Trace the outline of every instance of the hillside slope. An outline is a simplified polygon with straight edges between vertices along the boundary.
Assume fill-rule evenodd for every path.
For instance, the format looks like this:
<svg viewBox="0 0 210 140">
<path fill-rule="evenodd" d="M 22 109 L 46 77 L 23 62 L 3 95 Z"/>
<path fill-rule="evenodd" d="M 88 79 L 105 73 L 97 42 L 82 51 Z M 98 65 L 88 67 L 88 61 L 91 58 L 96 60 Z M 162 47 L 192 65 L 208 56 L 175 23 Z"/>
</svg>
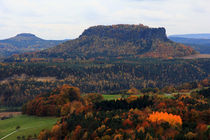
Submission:
<svg viewBox="0 0 210 140">
<path fill-rule="evenodd" d="M 24 60 L 24 58 L 52 58 L 75 59 L 83 59 L 102 58 L 125 57 L 148 57 L 159 58 L 178 57 L 190 55 L 198 53 L 194 49 L 185 46 L 181 44 L 175 43 L 171 41 L 167 38 L 165 28 L 149 28 L 148 26 L 140 25 L 123 25 L 101 26 L 97 26 L 91 27 L 86 30 L 76 39 L 69 41 L 52 48 L 31 54 L 27 54 L 19 56 L 19 60 Z M 9 60 L 14 60 L 17 58 L 11 58 Z"/>
<path fill-rule="evenodd" d="M 2 40 L 0 40 L 0 57 L 6 57 L 10 56 L 14 54 L 18 54 L 26 52 L 36 51 L 45 49 L 56 46 L 57 45 L 65 41 L 66 40 L 46 40 L 39 38 L 32 34 L 26 33 L 22 33 L 8 39 Z"/>
</svg>

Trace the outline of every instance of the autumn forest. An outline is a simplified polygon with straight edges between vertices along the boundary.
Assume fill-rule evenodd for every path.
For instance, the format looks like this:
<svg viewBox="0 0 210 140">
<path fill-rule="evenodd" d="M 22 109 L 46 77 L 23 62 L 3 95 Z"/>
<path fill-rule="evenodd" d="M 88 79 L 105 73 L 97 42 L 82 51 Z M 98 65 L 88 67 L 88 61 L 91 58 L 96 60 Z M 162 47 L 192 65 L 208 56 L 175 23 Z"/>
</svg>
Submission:
<svg viewBox="0 0 210 140">
<path fill-rule="evenodd" d="M 172 41 L 167 37 L 165 28 L 151 28 L 142 24 L 136 25 L 122 25 L 94 26 L 87 29 L 76 39 L 59 41 L 54 42 L 35 38 L 29 52 L 11 55 L 1 59 L 0 63 L 0 138 L 16 139 L 21 140 L 31 140 L 35 139 L 46 140 L 160 140 L 210 140 L 210 58 L 194 58 L 194 55 L 199 55 L 199 52 L 188 46 L 178 43 Z M 13 45 L 18 43 L 24 46 L 24 42 L 18 42 L 28 37 L 33 40 L 35 35 L 24 34 L 24 37 L 12 38 Z M 34 120 L 26 127 L 14 119 L 29 118 Z M 42 50 L 31 51 L 34 47 L 34 43 L 46 48 Z M 5 112 L 15 112 L 19 117 L 11 115 L 1 116 Z M 35 127 L 36 122 L 48 122 L 45 120 L 53 120 L 47 124 L 41 124 Z M 14 130 L 10 129 L 13 119 L 15 123 Z M 7 127 L 9 133 L 5 133 L 2 127 Z M 56 46 L 52 47 L 47 43 L 56 44 Z M 186 55 L 192 57 L 192 59 L 186 59 Z M 31 43 L 27 39 L 26 43 Z M 42 41 L 40 45 L 38 41 Z"/>
</svg>

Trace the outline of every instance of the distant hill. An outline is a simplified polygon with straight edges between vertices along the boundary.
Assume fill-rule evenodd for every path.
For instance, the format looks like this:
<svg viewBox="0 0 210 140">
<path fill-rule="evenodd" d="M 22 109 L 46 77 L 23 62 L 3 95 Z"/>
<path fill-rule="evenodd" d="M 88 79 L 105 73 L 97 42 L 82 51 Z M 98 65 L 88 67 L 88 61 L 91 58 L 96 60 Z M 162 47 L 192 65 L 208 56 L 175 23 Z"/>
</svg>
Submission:
<svg viewBox="0 0 210 140">
<path fill-rule="evenodd" d="M 190 55 L 198 53 L 194 49 L 190 48 L 178 43 L 173 42 L 167 38 L 165 28 L 150 28 L 141 24 L 139 25 L 123 25 L 101 26 L 103 25 L 91 27 L 84 31 L 77 39 L 71 40 L 52 48 L 38 52 L 29 54 L 20 55 L 18 57 L 18 61 L 28 59 L 26 60 L 37 58 L 43 61 L 44 60 L 39 58 L 47 58 L 49 61 L 49 58 L 75 59 L 94 59 L 101 58 L 124 57 L 146 57 L 159 58 L 178 57 Z M 7 60 L 10 61 L 17 60 L 16 57 L 14 57 Z"/>
<path fill-rule="evenodd" d="M 67 40 L 46 40 L 39 38 L 32 34 L 28 33 L 21 33 L 23 34 L 19 34 L 14 37 L 8 39 L 2 40 L 0 40 L 0 58 L 2 57 L 6 57 L 10 56 L 14 54 L 20 54 L 25 52 L 29 52 L 41 50 L 56 46 L 57 45 Z"/>
<path fill-rule="evenodd" d="M 189 38 L 179 37 L 169 36 L 169 40 L 170 39 L 175 42 L 185 44 L 183 45 L 189 46 L 193 48 L 197 51 L 201 53 L 202 54 L 210 54 L 210 39 L 203 39 L 193 38 Z"/>
<path fill-rule="evenodd" d="M 184 38 L 197 39 L 210 39 L 210 33 L 205 33 L 201 34 L 187 34 L 173 35 L 168 36 L 170 37 L 177 37 Z"/>
</svg>

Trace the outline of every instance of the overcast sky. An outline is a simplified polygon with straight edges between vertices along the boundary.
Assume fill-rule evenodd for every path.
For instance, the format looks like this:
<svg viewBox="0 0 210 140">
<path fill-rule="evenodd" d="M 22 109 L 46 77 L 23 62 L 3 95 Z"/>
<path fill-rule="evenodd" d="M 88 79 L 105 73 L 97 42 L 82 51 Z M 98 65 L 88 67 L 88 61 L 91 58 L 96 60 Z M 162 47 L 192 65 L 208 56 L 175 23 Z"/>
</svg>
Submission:
<svg viewBox="0 0 210 140">
<path fill-rule="evenodd" d="M 168 35 L 174 34 L 199 33 L 210 33 L 210 0 L 0 0 L 0 39 L 4 39 L 15 35 L 19 33 L 32 33 L 44 39 L 72 39 L 78 37 L 83 31 L 85 29 L 91 26 L 98 25 L 123 24 L 139 24 L 141 23 L 153 27 L 165 27 Z"/>
</svg>

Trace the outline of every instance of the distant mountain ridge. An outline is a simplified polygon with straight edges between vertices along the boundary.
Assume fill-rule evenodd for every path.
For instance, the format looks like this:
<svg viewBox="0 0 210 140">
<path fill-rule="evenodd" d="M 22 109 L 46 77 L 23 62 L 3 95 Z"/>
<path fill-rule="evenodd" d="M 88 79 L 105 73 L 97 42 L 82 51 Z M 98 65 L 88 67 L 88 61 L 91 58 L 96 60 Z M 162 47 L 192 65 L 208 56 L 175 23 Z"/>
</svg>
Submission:
<svg viewBox="0 0 210 140">
<path fill-rule="evenodd" d="M 198 34 L 187 34 L 173 35 L 168 36 L 170 37 L 176 37 L 185 38 L 198 39 L 210 39 L 210 33 L 202 33 Z"/>
<path fill-rule="evenodd" d="M 65 60 L 68 59 L 94 59 L 101 58 L 124 57 L 146 57 L 159 58 L 180 57 L 194 54 L 198 54 L 194 49 L 190 48 L 178 43 L 173 42 L 167 38 L 165 28 L 150 28 L 141 24 L 139 25 L 129 25 L 121 24 L 119 25 L 114 25 L 106 26 L 100 25 L 91 27 L 87 29 L 77 38 L 63 43 L 52 48 L 30 54 L 25 54 L 18 56 L 19 60 L 25 60 L 25 58 L 29 59 L 34 58 L 45 58 L 49 59 L 54 58 L 61 58 Z M 14 57 L 7 60 L 13 61 L 17 59 Z"/>
<path fill-rule="evenodd" d="M 189 46 L 193 48 L 197 51 L 201 53 L 202 54 L 210 54 L 210 39 L 206 39 L 204 39 L 209 37 L 210 38 L 210 34 L 192 34 L 195 36 L 188 35 L 190 36 L 180 35 L 175 35 L 169 36 L 169 39 L 175 42 L 185 44 L 183 45 Z M 193 38 L 187 38 L 189 37 L 195 37 Z"/>
<path fill-rule="evenodd" d="M 45 40 L 38 37 L 33 34 L 29 33 L 23 33 L 19 34 L 14 37 L 8 38 L 9 39 L 0 40 L 0 57 L 6 57 L 10 56 L 14 54 L 20 54 L 26 52 L 38 51 L 41 50 L 56 46 L 57 45 L 66 41 L 67 40 Z"/>
</svg>

